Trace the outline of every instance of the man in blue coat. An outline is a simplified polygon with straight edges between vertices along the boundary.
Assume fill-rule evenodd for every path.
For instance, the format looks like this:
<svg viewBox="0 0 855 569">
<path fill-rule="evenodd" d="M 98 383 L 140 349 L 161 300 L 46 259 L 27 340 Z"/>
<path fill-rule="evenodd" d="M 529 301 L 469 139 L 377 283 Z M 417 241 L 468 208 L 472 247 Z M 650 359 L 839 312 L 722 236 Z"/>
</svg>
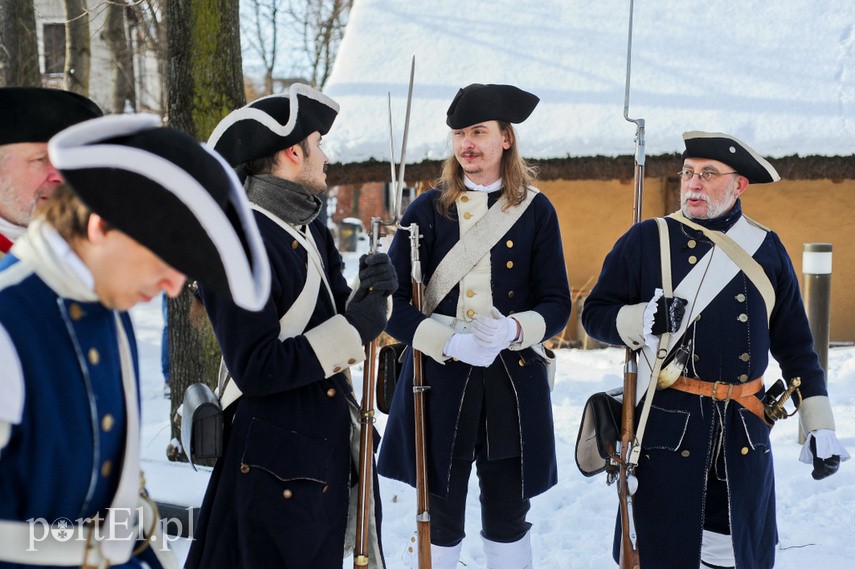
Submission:
<svg viewBox="0 0 855 569">
<path fill-rule="evenodd" d="M 247 202 L 233 172 L 223 160 L 186 135 L 160 127 L 158 117 L 121 115 L 94 119 L 62 131 L 48 142 L 48 155 L 67 185 L 59 186 L 0 265 L 0 463 L 0 567 L 178 567 L 164 543 L 155 509 L 142 488 L 139 455 L 139 391 L 136 343 L 127 310 L 164 292 L 173 297 L 180 292 L 187 274 L 202 280 L 250 309 L 260 308 L 269 291 L 269 270 Z"/>
<path fill-rule="evenodd" d="M 454 152 L 446 159 L 440 184 L 412 201 L 389 250 L 399 279 L 388 333 L 422 353 L 424 381 L 430 388 L 426 395 L 427 461 L 433 568 L 456 568 L 464 536 L 466 494 L 473 461 L 481 484 L 482 536 L 489 569 L 530 567 L 532 557 L 527 516 L 530 498 L 548 490 L 557 480 L 550 388 L 543 342 L 561 331 L 568 320 L 571 303 L 557 215 L 549 200 L 531 185 L 534 173 L 520 156 L 513 124 L 526 120 L 540 99 L 513 86 L 473 84 L 459 90 L 446 115 Z M 408 351 L 390 411 L 378 464 L 380 474 L 415 485 L 412 349 Z M 411 255 L 407 227 L 416 223 L 422 235 L 418 253 L 425 285 L 425 307 L 412 306 Z"/>
<path fill-rule="evenodd" d="M 581 315 L 586 332 L 598 340 L 639 350 L 638 401 L 648 387 L 659 338 L 666 330 L 671 334 L 670 353 L 686 352 L 670 381 L 659 383 L 641 441 L 634 509 L 641 565 L 645 567 L 771 569 L 777 541 L 774 482 L 769 423 L 763 409 L 764 378 L 769 352 L 779 362 L 785 379 L 801 378 L 801 421 L 808 434 L 801 460 L 814 464 L 813 477 L 819 479 L 834 473 L 848 454 L 837 440 L 823 371 L 818 362 L 791 260 L 776 233 L 743 215 L 739 197 L 751 183 L 771 183 L 780 179 L 773 166 L 746 144 L 726 133 L 685 132 L 680 196 L 681 210 L 666 217 L 672 283 L 674 300 L 662 299 L 663 278 L 657 221 L 649 220 L 635 225 L 613 246 Z M 615 538 L 615 559 L 621 537 Z"/>
<path fill-rule="evenodd" d="M 397 282 L 387 255 L 378 254 L 360 259 L 360 284 L 353 296 L 342 274 L 342 259 L 324 222 L 317 217 L 322 205 L 319 196 L 325 189 L 327 158 L 320 145 L 338 113 L 338 104 L 318 91 L 297 83 L 286 93 L 264 97 L 230 113 L 215 129 L 208 142 L 246 177 L 245 189 L 256 216 L 273 273 L 271 294 L 260 313 L 248 312 L 217 291 L 202 284 L 200 293 L 231 376 L 224 393 L 228 424 L 224 454 L 213 470 L 188 559 L 187 567 L 237 569 L 290 568 L 341 569 L 343 556 L 353 552 L 349 510 L 356 497 L 356 475 L 352 451 L 359 438 L 354 416 L 359 409 L 347 374 L 349 366 L 365 360 L 364 344 L 379 335 L 386 324 L 387 301 Z M 369 557 L 371 569 L 384 567 L 379 541 L 380 501 L 374 483 L 375 519 Z M 237 400 L 228 393 L 243 393 Z"/>
</svg>

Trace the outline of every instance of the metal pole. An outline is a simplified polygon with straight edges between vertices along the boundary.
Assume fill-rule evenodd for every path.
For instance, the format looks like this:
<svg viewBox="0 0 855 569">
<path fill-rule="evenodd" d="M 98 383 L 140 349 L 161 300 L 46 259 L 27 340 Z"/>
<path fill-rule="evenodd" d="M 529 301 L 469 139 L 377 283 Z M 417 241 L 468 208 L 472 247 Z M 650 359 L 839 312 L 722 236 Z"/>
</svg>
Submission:
<svg viewBox="0 0 855 569">
<path fill-rule="evenodd" d="M 828 357 L 830 326 L 830 303 L 832 260 L 832 243 L 803 243 L 802 269 L 803 275 L 803 298 L 810 328 L 814 339 L 814 349 L 818 356 L 820 364 L 828 382 Z M 804 442 L 804 428 L 800 428 L 799 442 Z"/>
</svg>

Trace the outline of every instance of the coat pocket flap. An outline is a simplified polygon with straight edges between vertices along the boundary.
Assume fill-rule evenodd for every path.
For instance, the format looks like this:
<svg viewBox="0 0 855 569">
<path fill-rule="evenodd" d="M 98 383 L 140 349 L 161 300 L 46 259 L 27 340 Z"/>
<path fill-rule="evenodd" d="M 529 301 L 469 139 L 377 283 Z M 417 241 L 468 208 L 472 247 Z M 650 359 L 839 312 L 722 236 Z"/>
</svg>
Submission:
<svg viewBox="0 0 855 569">
<path fill-rule="evenodd" d="M 329 446 L 326 438 L 314 437 L 283 427 L 274 425 L 253 417 L 249 428 L 242 458 L 242 463 L 250 467 L 263 469 L 282 481 L 300 479 L 311 480 L 323 483 L 327 483 L 329 456 Z"/>
</svg>

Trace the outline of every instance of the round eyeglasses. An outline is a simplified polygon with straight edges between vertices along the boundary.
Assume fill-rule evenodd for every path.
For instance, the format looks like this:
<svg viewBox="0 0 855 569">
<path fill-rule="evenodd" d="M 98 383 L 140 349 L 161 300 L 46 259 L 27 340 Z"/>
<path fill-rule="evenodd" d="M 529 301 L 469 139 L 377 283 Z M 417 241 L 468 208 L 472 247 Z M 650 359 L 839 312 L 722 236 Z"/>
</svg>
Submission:
<svg viewBox="0 0 855 569">
<path fill-rule="evenodd" d="M 718 172 L 710 170 L 704 170 L 697 172 L 687 169 L 683 169 L 677 172 L 678 176 L 684 181 L 689 182 L 696 174 L 702 182 L 709 182 L 714 178 L 719 176 L 731 174 L 737 174 L 739 173 L 734 171 L 730 172 Z"/>
</svg>

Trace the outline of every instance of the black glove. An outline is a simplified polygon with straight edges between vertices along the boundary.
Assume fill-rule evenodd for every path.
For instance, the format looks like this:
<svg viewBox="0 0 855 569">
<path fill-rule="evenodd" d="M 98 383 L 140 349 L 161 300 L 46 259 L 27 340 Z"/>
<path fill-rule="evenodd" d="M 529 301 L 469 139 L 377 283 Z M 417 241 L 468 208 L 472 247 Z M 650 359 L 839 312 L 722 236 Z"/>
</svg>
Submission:
<svg viewBox="0 0 855 569">
<path fill-rule="evenodd" d="M 811 437 L 810 444 L 810 450 L 813 457 L 813 464 L 814 468 L 811 474 L 815 480 L 820 480 L 834 474 L 839 468 L 841 457 L 838 455 L 833 455 L 824 459 L 816 457 L 816 441 L 815 437 Z"/>
<path fill-rule="evenodd" d="M 367 343 L 374 339 L 385 329 L 387 321 L 387 295 L 378 291 L 366 292 L 360 299 L 355 296 L 347 306 L 344 316 L 357 331 L 363 344 Z"/>
<path fill-rule="evenodd" d="M 654 315 L 654 319 L 652 327 L 652 334 L 656 335 L 660 335 L 665 332 L 673 333 L 677 331 L 684 316 L 687 300 L 677 297 L 666 300 L 665 296 L 658 298 L 657 305 L 657 309 Z"/>
<path fill-rule="evenodd" d="M 387 254 L 383 253 L 377 253 L 372 255 L 363 255 L 360 259 L 358 276 L 360 282 L 359 287 L 354 295 L 353 300 L 360 300 L 371 291 L 375 291 L 387 296 L 396 290 L 398 285 L 396 272 Z"/>
</svg>

